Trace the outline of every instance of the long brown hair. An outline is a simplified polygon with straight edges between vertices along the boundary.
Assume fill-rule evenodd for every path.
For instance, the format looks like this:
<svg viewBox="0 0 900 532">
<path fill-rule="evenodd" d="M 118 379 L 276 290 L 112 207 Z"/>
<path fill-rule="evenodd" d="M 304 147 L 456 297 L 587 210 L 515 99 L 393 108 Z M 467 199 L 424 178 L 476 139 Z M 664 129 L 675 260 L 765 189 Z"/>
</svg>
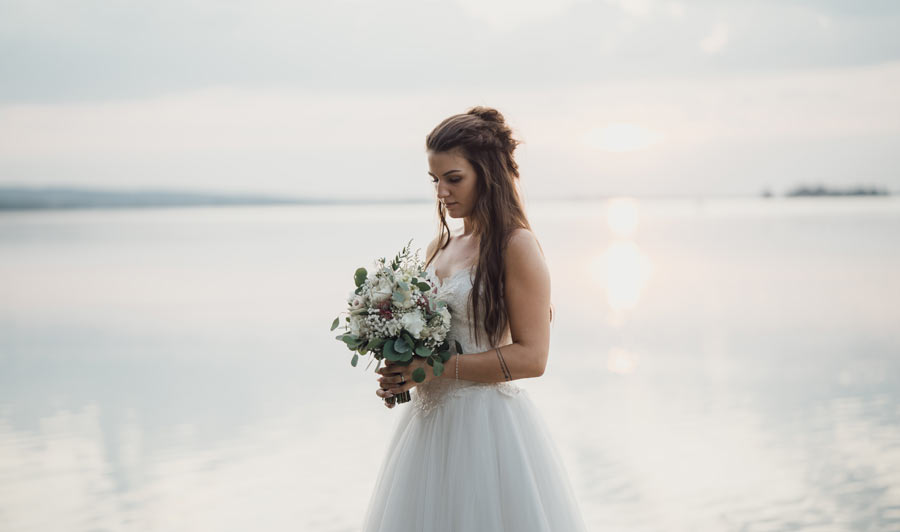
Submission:
<svg viewBox="0 0 900 532">
<path fill-rule="evenodd" d="M 498 110 L 488 107 L 474 106 L 465 113 L 447 117 L 426 136 L 426 151 L 445 152 L 458 148 L 477 173 L 477 197 L 471 216 L 473 234 L 479 237 L 479 258 L 469 300 L 473 318 L 469 324 L 483 323 L 492 346 L 498 346 L 508 325 L 508 315 L 504 294 L 504 250 L 513 231 L 518 228 L 531 229 L 516 184 L 520 176 L 513 152 L 522 142 L 513 138 L 511 130 Z M 437 245 L 425 263 L 429 265 L 439 251 L 450 243 L 450 231 L 446 221 L 446 207 L 437 199 L 437 210 L 439 218 Z M 479 327 L 474 327 L 475 342 L 479 344 Z M 550 322 L 554 316 L 551 303 Z"/>
</svg>

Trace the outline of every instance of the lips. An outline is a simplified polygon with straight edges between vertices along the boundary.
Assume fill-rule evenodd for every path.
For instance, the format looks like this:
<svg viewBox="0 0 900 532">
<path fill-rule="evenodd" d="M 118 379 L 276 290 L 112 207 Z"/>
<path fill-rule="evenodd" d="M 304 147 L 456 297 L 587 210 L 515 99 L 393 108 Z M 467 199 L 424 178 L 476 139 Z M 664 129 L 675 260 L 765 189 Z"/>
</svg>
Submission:
<svg viewBox="0 0 900 532">
<path fill-rule="evenodd" d="M 455 202 L 451 203 L 444 203 L 445 207 L 447 207 L 455 205 L 458 202 Z"/>
</svg>

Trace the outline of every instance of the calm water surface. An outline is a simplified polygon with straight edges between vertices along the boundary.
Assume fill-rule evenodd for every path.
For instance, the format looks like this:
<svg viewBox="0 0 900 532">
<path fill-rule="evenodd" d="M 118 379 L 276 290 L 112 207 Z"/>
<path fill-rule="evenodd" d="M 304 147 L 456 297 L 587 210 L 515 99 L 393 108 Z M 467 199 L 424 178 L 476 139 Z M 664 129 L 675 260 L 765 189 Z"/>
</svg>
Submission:
<svg viewBox="0 0 900 532">
<path fill-rule="evenodd" d="M 380 256 L 392 256 L 410 237 L 423 250 L 436 226 L 431 204 L 395 206 L 303 206 L 17 212 L 0 213 L 0 531 L 358 530 L 397 412 L 381 406 L 372 369 L 350 367 L 350 355 L 328 329 L 352 286 L 352 271 Z M 523 381 L 555 436 L 591 531 L 900 531 L 900 200 L 886 198 L 842 199 L 613 200 L 602 202 L 533 202 L 528 209 L 551 270 L 555 312 L 549 368 L 542 378 Z"/>
</svg>

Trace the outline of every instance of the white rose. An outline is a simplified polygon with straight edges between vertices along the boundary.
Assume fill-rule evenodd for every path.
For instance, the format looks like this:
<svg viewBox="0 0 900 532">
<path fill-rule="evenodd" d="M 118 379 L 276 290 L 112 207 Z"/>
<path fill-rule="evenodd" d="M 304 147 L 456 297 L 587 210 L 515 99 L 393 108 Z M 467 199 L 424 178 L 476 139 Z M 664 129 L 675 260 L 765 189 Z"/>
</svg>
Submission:
<svg viewBox="0 0 900 532">
<path fill-rule="evenodd" d="M 348 300 L 350 310 L 355 310 L 363 308 L 365 305 L 365 299 L 362 295 L 358 295 L 354 292 L 352 292 Z"/>
<path fill-rule="evenodd" d="M 415 338 L 419 339 L 422 330 L 425 325 L 425 321 L 421 311 L 417 309 L 414 311 L 406 313 L 401 317 L 401 325 Z"/>
<path fill-rule="evenodd" d="M 406 309 L 411 308 L 416 306 L 417 301 L 413 296 L 412 298 L 413 294 L 411 291 L 402 292 L 405 298 L 397 305 L 401 308 Z"/>
<path fill-rule="evenodd" d="M 350 317 L 349 326 L 350 324 L 350 332 L 355 336 L 360 336 L 360 331 L 361 319 L 358 315 L 354 315 Z"/>
<path fill-rule="evenodd" d="M 444 306 L 438 310 L 438 314 L 442 316 L 443 322 L 443 323 L 448 324 L 451 322 L 451 314 L 448 308 L 449 307 Z"/>
<path fill-rule="evenodd" d="M 372 301 L 377 304 L 384 302 L 392 297 L 393 289 L 393 283 L 388 278 L 381 278 L 372 291 Z"/>
</svg>

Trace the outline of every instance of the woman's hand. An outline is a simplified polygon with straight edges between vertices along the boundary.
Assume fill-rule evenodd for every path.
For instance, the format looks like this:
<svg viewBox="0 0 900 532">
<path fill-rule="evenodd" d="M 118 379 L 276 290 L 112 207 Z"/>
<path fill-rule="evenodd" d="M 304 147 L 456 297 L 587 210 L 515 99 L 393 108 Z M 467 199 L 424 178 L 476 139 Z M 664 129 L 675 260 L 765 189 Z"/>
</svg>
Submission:
<svg viewBox="0 0 900 532">
<path fill-rule="evenodd" d="M 376 395 L 386 400 L 387 399 L 409 390 L 416 386 L 430 381 L 436 378 L 433 372 L 433 367 L 427 364 L 426 359 L 418 357 L 413 357 L 409 364 L 405 365 L 399 364 L 386 360 L 386 365 L 377 371 L 381 376 L 378 380 L 381 387 L 376 391 Z M 412 377 L 412 372 L 420 367 L 424 369 L 425 373 L 425 380 L 420 383 L 415 382 Z M 390 409 L 396 404 L 385 401 L 385 405 Z"/>
</svg>

